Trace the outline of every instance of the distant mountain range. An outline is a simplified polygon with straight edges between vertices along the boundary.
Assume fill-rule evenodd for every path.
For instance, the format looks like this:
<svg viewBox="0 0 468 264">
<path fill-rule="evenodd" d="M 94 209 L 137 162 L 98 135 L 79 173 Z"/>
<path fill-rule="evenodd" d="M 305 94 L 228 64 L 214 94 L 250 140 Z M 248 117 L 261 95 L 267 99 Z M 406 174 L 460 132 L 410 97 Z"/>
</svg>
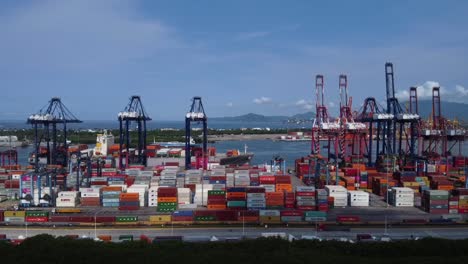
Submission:
<svg viewBox="0 0 468 264">
<path fill-rule="evenodd" d="M 442 101 L 441 104 L 441 115 L 449 119 L 458 118 L 456 119 L 461 120 L 468 121 L 468 104 Z M 432 113 L 432 100 L 418 100 L 418 107 L 419 113 L 422 118 L 427 119 Z M 404 109 L 407 107 L 407 102 L 400 103 Z"/>
<path fill-rule="evenodd" d="M 290 120 L 308 120 L 312 119 L 316 115 L 312 112 L 305 112 L 307 113 L 298 114 L 291 116 L 267 116 L 258 114 L 250 113 L 244 115 L 231 117 L 220 117 L 210 118 L 210 120 L 230 122 L 280 122 Z"/>
<path fill-rule="evenodd" d="M 258 114 L 253 113 L 249 113 L 244 115 L 229 117 L 220 117 L 210 118 L 210 120 L 229 122 L 281 122 L 299 120 L 312 120 L 315 116 L 315 112 L 307 112 L 305 113 L 298 114 L 291 116 L 269 116 Z M 441 111 L 443 116 L 450 119 L 456 118 L 460 120 L 468 121 L 468 104 L 451 102 L 447 102 L 443 101 L 441 104 Z M 419 114 L 423 117 L 421 118 L 427 119 L 432 112 L 432 100 L 419 100 L 418 102 Z M 406 102 L 401 102 L 402 107 L 405 109 L 408 103 Z"/>
</svg>

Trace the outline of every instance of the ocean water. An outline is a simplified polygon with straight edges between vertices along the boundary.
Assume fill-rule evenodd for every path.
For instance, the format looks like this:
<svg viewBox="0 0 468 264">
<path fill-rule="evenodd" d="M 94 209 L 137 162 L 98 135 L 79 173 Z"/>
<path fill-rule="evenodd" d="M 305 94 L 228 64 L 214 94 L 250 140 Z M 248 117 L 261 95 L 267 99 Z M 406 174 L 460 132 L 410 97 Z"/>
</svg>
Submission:
<svg viewBox="0 0 468 264">
<path fill-rule="evenodd" d="M 225 153 L 229 150 L 236 149 L 243 153 L 245 145 L 247 145 L 247 151 L 255 153 L 251 164 L 260 164 L 269 163 L 276 156 L 280 156 L 284 159 L 286 159 L 287 164 L 292 165 L 295 159 L 310 153 L 310 142 L 290 142 L 266 140 L 249 140 L 247 141 L 224 141 L 208 144 L 208 146 L 216 147 L 218 153 Z M 29 154 L 34 151 L 34 146 L 28 146 L 23 148 L 17 148 L 19 163 L 25 165 L 28 163 Z"/>
</svg>

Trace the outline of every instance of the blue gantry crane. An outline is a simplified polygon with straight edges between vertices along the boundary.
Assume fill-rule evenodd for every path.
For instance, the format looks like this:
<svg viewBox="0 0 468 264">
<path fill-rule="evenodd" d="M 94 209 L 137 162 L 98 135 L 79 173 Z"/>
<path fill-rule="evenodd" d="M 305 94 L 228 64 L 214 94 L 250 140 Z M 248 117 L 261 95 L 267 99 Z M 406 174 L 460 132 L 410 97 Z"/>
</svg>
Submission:
<svg viewBox="0 0 468 264">
<path fill-rule="evenodd" d="M 120 137 L 119 145 L 120 145 L 119 165 L 120 169 L 128 168 L 129 163 L 146 165 L 147 163 L 146 151 L 147 145 L 146 139 L 147 135 L 147 129 L 146 122 L 152 120 L 145 111 L 143 105 L 140 96 L 133 95 L 130 99 L 130 101 L 123 111 L 118 114 Z M 137 144 L 135 153 L 130 156 L 130 142 L 131 144 L 130 126 L 132 121 L 137 123 Z M 123 161 L 124 156 L 126 156 L 126 161 L 124 165 Z M 124 143 L 125 145 L 125 153 L 124 150 Z"/>
<path fill-rule="evenodd" d="M 418 123 L 421 117 L 416 113 L 409 113 L 404 110 L 399 103 L 398 99 L 395 96 L 394 73 L 393 68 L 393 64 L 388 61 L 385 65 L 386 82 L 387 114 L 393 114 L 393 119 L 387 121 L 386 134 L 387 146 L 388 150 L 387 154 L 401 155 L 405 153 L 404 152 L 402 147 L 402 143 L 404 136 L 406 133 L 405 127 L 414 123 Z M 407 139 L 412 137 L 412 135 L 406 135 Z M 399 134 L 397 139 L 397 129 L 399 129 Z M 396 145 L 398 139 L 398 151 Z"/>
<path fill-rule="evenodd" d="M 185 168 L 190 170 L 191 166 L 191 122 L 198 122 L 196 123 L 202 122 L 203 128 L 203 140 L 202 145 L 203 143 L 202 153 L 203 169 L 207 169 L 207 117 L 203 105 L 201 97 L 195 96 L 197 97 L 193 97 L 191 106 L 185 117 Z"/>
<path fill-rule="evenodd" d="M 44 141 L 46 145 L 46 163 L 48 164 L 67 166 L 67 154 L 68 150 L 67 137 L 67 123 L 81 123 L 81 121 L 73 115 L 61 101 L 61 99 L 57 97 L 53 97 L 46 106 L 41 109 L 37 114 L 33 114 L 27 119 L 27 123 L 32 125 L 34 130 L 34 164 L 36 172 L 39 170 L 40 144 Z M 62 144 L 60 146 L 59 137 L 61 137 Z"/>
</svg>

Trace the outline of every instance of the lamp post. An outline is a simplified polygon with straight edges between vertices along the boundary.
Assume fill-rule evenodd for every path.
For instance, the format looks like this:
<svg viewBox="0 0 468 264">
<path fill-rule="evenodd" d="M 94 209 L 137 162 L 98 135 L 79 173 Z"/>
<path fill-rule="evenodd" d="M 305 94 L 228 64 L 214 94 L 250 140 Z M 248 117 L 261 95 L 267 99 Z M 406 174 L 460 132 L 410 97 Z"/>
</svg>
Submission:
<svg viewBox="0 0 468 264">
<path fill-rule="evenodd" d="M 100 210 L 99 210 L 95 212 L 94 217 L 94 238 L 96 241 L 97 237 L 97 219 L 96 221 L 97 215 L 98 213 L 102 211 Z"/>
</svg>

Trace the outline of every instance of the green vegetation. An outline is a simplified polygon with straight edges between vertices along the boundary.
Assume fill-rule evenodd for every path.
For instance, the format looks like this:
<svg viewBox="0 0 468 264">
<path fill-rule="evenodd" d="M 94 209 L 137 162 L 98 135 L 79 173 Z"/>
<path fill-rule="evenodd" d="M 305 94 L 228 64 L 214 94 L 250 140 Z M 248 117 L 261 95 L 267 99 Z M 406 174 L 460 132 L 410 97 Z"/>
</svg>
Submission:
<svg viewBox="0 0 468 264">
<path fill-rule="evenodd" d="M 157 129 L 155 130 L 148 131 L 147 136 L 147 143 L 150 144 L 154 141 L 159 142 L 177 141 L 184 142 L 185 132 L 184 130 L 165 130 Z M 223 135 L 231 134 L 235 135 L 246 134 L 284 134 L 289 130 L 285 129 L 257 130 L 248 129 L 246 130 L 236 129 L 218 130 L 210 129 L 208 133 L 210 135 Z M 96 143 L 96 135 L 100 132 L 92 132 L 73 130 L 69 130 L 67 137 L 74 144 L 80 143 L 81 144 L 92 144 Z M 28 139 L 32 141 L 34 137 L 34 133 L 32 129 L 22 130 L 18 130 L 0 131 L 0 136 L 5 135 L 16 135 L 19 140 Z M 201 141 L 200 137 L 203 131 L 192 131 L 192 136 L 197 143 Z M 112 130 L 110 131 L 115 137 L 115 142 L 119 143 L 119 130 Z M 137 133 L 134 131 L 130 132 L 132 142 L 137 142 Z M 307 131 L 309 130 L 294 129 L 296 130 L 291 129 L 290 131 Z M 62 140 L 59 136 L 59 140 Z"/>
<path fill-rule="evenodd" d="M 192 264 L 227 263 L 246 264 L 255 263 L 374 263 L 468 263 L 468 240 L 457 240 L 425 239 L 417 241 L 402 241 L 382 243 L 363 243 L 351 244 L 344 242 L 329 241 L 321 242 L 300 240 L 290 243 L 286 241 L 277 239 L 269 239 L 247 240 L 236 242 L 197 243 L 171 242 L 152 244 L 140 241 L 136 242 L 114 243 L 95 242 L 91 240 L 73 240 L 69 238 L 61 237 L 56 239 L 48 235 L 41 235 L 25 240 L 20 246 L 15 246 L 5 243 L 0 243 L 0 258 L 3 263 L 126 263 L 188 263 Z"/>
</svg>

